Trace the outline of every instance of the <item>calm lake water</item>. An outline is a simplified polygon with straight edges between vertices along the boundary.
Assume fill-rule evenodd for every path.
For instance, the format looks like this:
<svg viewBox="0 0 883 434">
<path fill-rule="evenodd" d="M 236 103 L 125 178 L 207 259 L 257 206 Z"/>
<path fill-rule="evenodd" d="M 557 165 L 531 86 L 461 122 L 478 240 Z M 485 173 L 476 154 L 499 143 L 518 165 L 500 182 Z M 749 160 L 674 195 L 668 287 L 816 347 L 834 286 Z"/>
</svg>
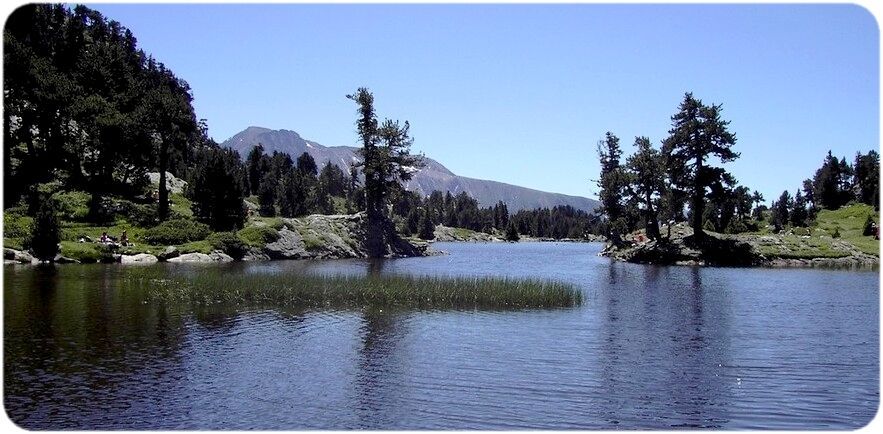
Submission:
<svg viewBox="0 0 883 434">
<path fill-rule="evenodd" d="M 449 255 L 373 262 L 354 260 L 312 262 L 298 261 L 212 265 L 221 273 L 386 273 L 529 276 L 573 282 L 584 290 L 584 304 L 578 308 L 516 311 L 312 310 L 193 310 L 145 304 L 143 294 L 118 289 L 132 267 L 70 264 L 54 268 L 4 267 L 4 405 L 10 420 L 27 429 L 570 429 L 678 429 L 698 427 L 736 429 L 846 429 L 864 426 L 875 416 L 879 401 L 879 278 L 877 272 L 792 269 L 661 267 L 616 263 L 596 256 L 602 245 L 561 243 L 481 244 L 438 243 Z M 171 274 L 186 273 L 191 265 L 157 264 Z"/>
</svg>

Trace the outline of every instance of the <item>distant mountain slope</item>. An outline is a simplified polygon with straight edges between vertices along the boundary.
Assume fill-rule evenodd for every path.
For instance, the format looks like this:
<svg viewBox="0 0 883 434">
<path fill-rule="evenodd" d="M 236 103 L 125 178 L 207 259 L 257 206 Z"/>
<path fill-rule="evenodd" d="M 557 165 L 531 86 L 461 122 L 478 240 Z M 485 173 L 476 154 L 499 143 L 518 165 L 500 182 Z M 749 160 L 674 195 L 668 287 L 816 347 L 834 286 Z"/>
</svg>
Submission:
<svg viewBox="0 0 883 434">
<path fill-rule="evenodd" d="M 425 160 L 426 166 L 417 172 L 406 185 L 407 189 L 427 195 L 436 190 L 457 194 L 463 191 L 478 200 L 481 206 L 491 206 L 502 200 L 513 213 L 521 209 L 548 208 L 558 205 L 569 205 L 575 208 L 590 211 L 594 210 L 598 205 L 598 201 L 583 197 L 545 192 L 500 182 L 470 178 L 456 175 L 438 162 L 428 157 Z M 298 133 L 288 130 L 274 130 L 251 126 L 220 144 L 235 150 L 244 158 L 256 144 L 261 143 L 267 153 L 275 151 L 288 154 L 295 158 L 307 151 L 316 161 L 319 167 L 330 161 L 348 172 L 351 162 L 360 161 L 356 152 L 357 148 L 344 146 L 326 147 L 315 142 L 303 139 Z"/>
</svg>

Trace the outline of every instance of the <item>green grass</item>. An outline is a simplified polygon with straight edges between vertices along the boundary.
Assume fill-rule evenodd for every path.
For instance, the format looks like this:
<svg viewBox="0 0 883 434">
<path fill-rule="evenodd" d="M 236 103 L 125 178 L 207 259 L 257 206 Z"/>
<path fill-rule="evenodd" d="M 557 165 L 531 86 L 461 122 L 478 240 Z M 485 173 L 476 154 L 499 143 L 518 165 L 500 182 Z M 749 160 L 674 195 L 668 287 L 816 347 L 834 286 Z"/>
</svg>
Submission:
<svg viewBox="0 0 883 434">
<path fill-rule="evenodd" d="M 57 201 L 59 208 L 59 212 L 62 217 L 67 220 L 80 221 L 84 221 L 89 213 L 89 202 L 91 197 L 89 193 L 84 191 L 64 191 L 53 194 L 53 198 Z"/>
<path fill-rule="evenodd" d="M 346 202 L 346 198 L 337 196 L 332 196 L 331 201 L 335 214 L 347 214 Z"/>
<path fill-rule="evenodd" d="M 840 240 L 845 241 L 853 245 L 859 250 L 865 253 L 879 256 L 880 250 L 880 242 L 872 237 L 862 235 L 865 221 L 869 215 L 879 224 L 880 216 L 871 206 L 863 204 L 855 204 L 835 210 L 822 210 L 818 213 L 816 221 L 816 228 L 824 231 L 831 236 L 836 229 L 840 234 Z"/>
<path fill-rule="evenodd" d="M 224 305 L 331 307 L 394 306 L 420 308 L 546 308 L 579 306 L 583 300 L 581 292 L 569 284 L 552 281 L 480 277 L 459 277 L 455 278 L 402 276 L 322 276 L 289 274 L 267 275 L 247 275 L 221 273 L 214 271 L 196 271 L 185 278 L 169 278 L 158 275 L 153 276 L 148 269 L 143 275 L 127 279 L 127 283 L 147 290 L 148 301 L 191 304 L 195 306 Z"/>
<path fill-rule="evenodd" d="M 464 228 L 453 227 L 449 227 L 448 229 L 454 238 L 467 240 L 477 238 L 481 238 L 487 236 L 486 234 L 468 229 Z"/>
<path fill-rule="evenodd" d="M 307 251 L 314 251 L 322 249 L 325 245 L 322 239 L 311 231 L 305 231 L 301 232 L 302 240 Z"/>
<path fill-rule="evenodd" d="M 279 217 L 265 217 L 255 216 L 250 218 L 248 222 L 249 226 L 267 226 L 276 230 L 281 230 L 285 225 L 284 221 Z"/>
<path fill-rule="evenodd" d="M 79 237 L 84 235 L 90 237 L 94 241 L 98 241 L 104 232 L 113 237 L 119 238 L 123 231 L 125 230 L 130 241 L 137 244 L 145 244 L 143 237 L 145 229 L 128 223 L 124 220 L 120 220 L 111 225 L 93 225 L 88 223 L 70 222 L 62 222 L 60 234 L 63 241 L 78 241 Z"/>
<path fill-rule="evenodd" d="M 82 263 L 90 263 L 99 262 L 103 260 L 109 261 L 112 256 L 111 250 L 106 246 L 102 244 L 92 243 L 81 243 L 70 241 L 62 241 L 60 244 L 60 253 L 62 256 L 78 260 Z"/>
<path fill-rule="evenodd" d="M 182 194 L 178 193 L 173 193 L 169 196 L 171 203 L 170 209 L 174 212 L 179 214 L 184 217 L 191 218 L 193 217 L 192 202 Z"/>
<path fill-rule="evenodd" d="M 202 240 L 198 241 L 195 241 L 182 244 L 177 246 L 177 248 L 181 254 L 192 253 L 201 253 L 208 254 L 215 250 L 214 245 L 208 240 Z"/>
<path fill-rule="evenodd" d="M 24 242 L 22 238 L 3 238 L 3 248 L 9 248 L 17 250 L 24 250 Z"/>
<path fill-rule="evenodd" d="M 816 236 L 809 238 L 802 238 L 796 235 L 785 235 L 783 236 L 771 236 L 780 241 L 781 244 L 759 241 L 758 244 L 757 252 L 768 258 L 802 259 L 823 258 L 833 258 L 849 256 L 850 252 L 834 248 L 833 241 L 830 237 L 820 238 Z"/>
<path fill-rule="evenodd" d="M 31 230 L 33 223 L 33 218 L 25 215 L 14 212 L 4 211 L 3 220 L 3 232 L 5 238 L 14 238 L 23 239 L 30 236 Z"/>
<path fill-rule="evenodd" d="M 268 243 L 276 242 L 280 237 L 278 230 L 277 230 L 269 226 L 249 226 L 237 232 L 238 236 L 248 245 L 252 247 L 262 247 Z"/>
</svg>

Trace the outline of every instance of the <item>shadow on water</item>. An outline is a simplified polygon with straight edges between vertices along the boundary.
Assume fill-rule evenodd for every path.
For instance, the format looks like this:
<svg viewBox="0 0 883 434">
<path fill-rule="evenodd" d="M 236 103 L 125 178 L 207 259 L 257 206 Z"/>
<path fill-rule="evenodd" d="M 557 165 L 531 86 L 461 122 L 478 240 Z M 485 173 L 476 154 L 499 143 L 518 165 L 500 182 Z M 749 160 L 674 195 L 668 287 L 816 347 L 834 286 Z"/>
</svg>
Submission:
<svg viewBox="0 0 883 434">
<path fill-rule="evenodd" d="M 367 275 L 370 277 L 380 276 L 385 268 L 387 259 L 381 258 L 371 258 L 366 260 L 367 264 Z"/>
<path fill-rule="evenodd" d="M 361 346 L 358 351 L 358 370 L 354 379 L 354 391 L 357 396 L 358 429 L 389 429 L 402 419 L 398 413 L 396 401 L 400 399 L 404 368 L 397 352 L 405 336 L 403 317 L 408 314 L 405 312 L 369 307 L 362 312 L 362 324 L 360 328 Z"/>
<path fill-rule="evenodd" d="M 726 377 L 721 375 L 721 365 L 726 365 L 728 339 L 726 290 L 718 285 L 703 285 L 702 269 L 697 268 L 644 266 L 639 268 L 626 268 L 612 262 L 607 275 L 612 287 L 621 289 L 600 292 L 599 308 L 603 311 L 599 359 L 603 408 L 597 418 L 606 421 L 608 427 L 626 426 L 644 428 L 722 428 L 729 420 L 727 407 L 732 395 L 732 386 Z"/>
<path fill-rule="evenodd" d="M 151 383 L 176 362 L 184 333 L 180 319 L 171 316 L 163 309 L 140 303 L 141 295 L 119 290 L 120 268 L 101 265 L 85 267 L 56 267 L 49 265 L 4 274 L 4 404 L 10 419 L 27 429 L 54 429 L 83 427 L 84 421 L 89 421 L 88 427 L 112 426 L 132 408 L 121 404 L 121 397 L 132 391 L 126 388 L 146 375 Z M 144 366 L 161 366 L 160 372 L 152 372 Z"/>
</svg>

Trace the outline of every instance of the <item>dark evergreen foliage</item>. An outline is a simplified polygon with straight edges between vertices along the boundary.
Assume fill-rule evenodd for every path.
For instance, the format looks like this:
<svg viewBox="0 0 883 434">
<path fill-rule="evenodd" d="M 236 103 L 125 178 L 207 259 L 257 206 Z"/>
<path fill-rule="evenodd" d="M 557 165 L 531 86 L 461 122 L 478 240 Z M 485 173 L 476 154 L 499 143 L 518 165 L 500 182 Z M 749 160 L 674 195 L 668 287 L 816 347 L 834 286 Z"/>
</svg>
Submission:
<svg viewBox="0 0 883 434">
<path fill-rule="evenodd" d="M 700 100 L 694 98 L 692 93 L 686 93 L 677 113 L 672 116 L 672 127 L 669 131 L 669 137 L 664 141 L 663 149 L 670 172 L 678 175 L 671 178 L 671 183 L 689 194 L 694 236 L 699 241 L 703 236 L 703 218 L 707 197 L 713 187 L 719 187 L 728 180 L 728 174 L 721 168 L 709 165 L 708 158 L 717 157 L 723 164 L 737 159 L 740 155 L 731 149 L 736 140 L 735 135 L 728 131 L 729 121 L 722 120 L 720 114 L 722 105 L 705 106 Z"/>
<path fill-rule="evenodd" d="M 664 161 L 660 153 L 652 147 L 650 140 L 646 137 L 636 137 L 635 144 L 637 151 L 627 159 L 626 168 L 629 176 L 626 178 L 630 181 L 629 190 L 633 201 L 637 203 L 644 217 L 644 223 L 647 235 L 651 239 L 658 239 L 660 235 L 657 210 L 659 198 L 665 189 L 665 174 Z"/>
<path fill-rule="evenodd" d="M 373 95 L 365 88 L 359 88 L 356 93 L 347 97 L 355 101 L 358 107 L 357 131 L 363 146 L 359 151 L 363 160 L 361 165 L 365 180 L 365 199 L 368 224 L 366 246 L 369 256 L 374 257 L 383 256 L 385 248 L 387 228 L 390 224 L 389 218 L 386 214 L 386 205 L 392 187 L 410 179 L 414 170 L 422 165 L 422 157 L 410 155 L 410 147 L 413 141 L 409 134 L 409 122 L 401 124 L 397 121 L 385 120 L 382 125 L 378 123 L 373 105 Z"/>
<path fill-rule="evenodd" d="M 434 233 L 435 225 L 434 225 L 427 209 L 421 208 L 419 212 L 418 233 L 418 237 L 425 240 L 430 240 L 434 238 Z"/>
<path fill-rule="evenodd" d="M 606 234 L 615 245 L 621 243 L 621 235 L 629 231 L 629 225 L 626 220 L 626 206 L 624 202 L 629 181 L 628 175 L 620 161 L 622 153 L 619 144 L 619 138 L 609 131 L 605 135 L 605 139 L 598 143 L 597 150 L 601 165 L 601 172 L 598 182 L 599 192 L 598 196 L 601 203 L 600 211 L 607 217 Z M 538 232 L 544 232 L 542 220 L 537 220 L 532 230 Z"/>
<path fill-rule="evenodd" d="M 244 227 L 246 216 L 246 210 L 244 204 L 244 191 L 245 169 L 237 153 L 230 149 L 221 149 L 211 142 L 211 145 L 197 152 L 197 157 L 192 178 L 188 187 L 188 194 L 193 203 L 193 212 L 197 220 L 206 224 L 216 231 L 227 231 Z"/>
<path fill-rule="evenodd" d="M 829 151 L 821 167 L 816 172 L 812 182 L 813 186 L 813 196 L 818 202 L 819 207 L 825 209 L 837 209 L 849 202 L 853 198 L 850 181 L 851 175 L 851 168 L 846 164 L 845 159 L 839 160 Z"/>
<path fill-rule="evenodd" d="M 777 201 L 774 201 L 771 207 L 772 214 L 771 215 L 771 222 L 777 231 L 782 230 L 790 221 L 790 211 L 793 207 L 793 201 L 788 191 L 787 190 L 782 193 Z"/>
<path fill-rule="evenodd" d="M 60 241 L 60 229 L 57 208 L 55 200 L 48 198 L 42 201 L 35 217 L 30 236 L 30 247 L 36 258 L 43 261 L 53 261 L 58 252 L 58 245 Z"/>
<path fill-rule="evenodd" d="M 865 155 L 857 153 L 853 167 L 854 175 L 854 183 L 856 190 L 856 198 L 859 202 L 874 206 L 876 210 L 879 209 L 879 200 L 880 178 L 879 174 L 880 164 L 879 154 L 876 151 L 872 150 Z"/>
<path fill-rule="evenodd" d="M 520 240 L 520 238 L 517 227 L 514 222 L 515 221 L 510 221 L 506 226 L 505 238 L 507 242 L 508 241 L 515 242 Z"/>
</svg>

